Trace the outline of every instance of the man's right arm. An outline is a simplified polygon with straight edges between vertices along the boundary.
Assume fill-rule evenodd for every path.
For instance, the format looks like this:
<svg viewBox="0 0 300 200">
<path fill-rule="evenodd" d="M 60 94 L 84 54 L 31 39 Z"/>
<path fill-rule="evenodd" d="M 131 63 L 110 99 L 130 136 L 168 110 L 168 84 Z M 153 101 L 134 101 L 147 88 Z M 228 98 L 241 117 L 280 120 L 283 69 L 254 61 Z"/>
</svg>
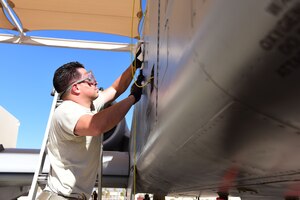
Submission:
<svg viewBox="0 0 300 200">
<path fill-rule="evenodd" d="M 77 135 L 82 136 L 96 136 L 104 133 L 110 130 L 120 122 L 125 116 L 131 107 L 135 102 L 136 101 L 134 95 L 129 96 L 123 100 L 93 115 L 84 115 L 80 117 L 75 127 L 74 133 Z"/>
<path fill-rule="evenodd" d="M 120 122 L 125 116 L 133 104 L 139 101 L 141 97 L 143 88 L 141 86 L 144 79 L 144 75 L 139 75 L 136 82 L 131 86 L 130 95 L 123 100 L 105 109 L 100 111 L 94 115 L 85 115 L 80 117 L 75 127 L 74 134 L 81 136 L 94 136 L 105 133 L 110 130 Z"/>
</svg>

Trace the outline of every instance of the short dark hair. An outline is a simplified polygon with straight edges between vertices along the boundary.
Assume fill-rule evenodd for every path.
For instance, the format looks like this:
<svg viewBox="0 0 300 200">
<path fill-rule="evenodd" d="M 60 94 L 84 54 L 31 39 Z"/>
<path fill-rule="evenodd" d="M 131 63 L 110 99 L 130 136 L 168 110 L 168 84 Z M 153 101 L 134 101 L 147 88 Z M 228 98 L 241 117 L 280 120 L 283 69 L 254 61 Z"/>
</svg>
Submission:
<svg viewBox="0 0 300 200">
<path fill-rule="evenodd" d="M 78 79 L 81 78 L 81 74 L 76 70 L 79 68 L 84 68 L 84 67 L 81 63 L 77 62 L 70 62 L 63 65 L 56 70 L 54 74 L 53 81 L 53 85 L 55 89 L 58 93 L 60 93 L 67 89 L 67 88 L 73 81 Z"/>
</svg>

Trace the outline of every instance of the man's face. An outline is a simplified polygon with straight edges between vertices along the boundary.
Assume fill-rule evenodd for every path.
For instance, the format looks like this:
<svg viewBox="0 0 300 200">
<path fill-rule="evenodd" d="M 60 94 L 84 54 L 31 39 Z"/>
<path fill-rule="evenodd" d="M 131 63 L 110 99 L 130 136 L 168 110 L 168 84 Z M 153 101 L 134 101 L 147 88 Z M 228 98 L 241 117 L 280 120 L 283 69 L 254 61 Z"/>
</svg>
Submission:
<svg viewBox="0 0 300 200">
<path fill-rule="evenodd" d="M 79 71 L 82 76 L 81 79 L 80 79 L 73 84 L 77 84 L 77 86 L 80 90 L 81 94 L 92 99 L 93 100 L 97 98 L 98 96 L 99 89 L 97 87 L 97 82 L 92 72 L 91 71 L 87 72 L 86 69 L 82 68 L 78 68 L 77 70 Z"/>
</svg>

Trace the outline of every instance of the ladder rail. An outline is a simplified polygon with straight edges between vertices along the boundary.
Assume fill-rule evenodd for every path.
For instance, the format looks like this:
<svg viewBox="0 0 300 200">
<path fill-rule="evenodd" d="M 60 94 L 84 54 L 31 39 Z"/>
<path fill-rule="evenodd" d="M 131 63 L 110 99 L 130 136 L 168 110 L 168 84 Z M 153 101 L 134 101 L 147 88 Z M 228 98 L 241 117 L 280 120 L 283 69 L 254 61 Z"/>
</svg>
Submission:
<svg viewBox="0 0 300 200">
<path fill-rule="evenodd" d="M 42 172 L 46 156 L 46 146 L 47 144 L 50 127 L 53 114 L 57 104 L 59 94 L 55 91 L 53 100 L 49 116 L 47 124 L 44 135 L 44 137 L 40 152 L 38 161 L 38 165 L 35 171 L 34 175 L 30 189 L 28 197 L 29 197 L 28 199 L 34 200 L 36 197 L 38 186 L 38 177 Z"/>
</svg>

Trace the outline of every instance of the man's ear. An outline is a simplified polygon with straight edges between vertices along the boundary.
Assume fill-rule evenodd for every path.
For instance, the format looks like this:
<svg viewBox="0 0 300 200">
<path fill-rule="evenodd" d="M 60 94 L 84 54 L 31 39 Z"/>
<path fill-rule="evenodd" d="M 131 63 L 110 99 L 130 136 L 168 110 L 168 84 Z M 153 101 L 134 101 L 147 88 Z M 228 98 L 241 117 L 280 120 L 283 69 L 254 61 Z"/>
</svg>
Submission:
<svg viewBox="0 0 300 200">
<path fill-rule="evenodd" d="M 71 89 L 71 93 L 75 95 L 76 95 L 80 94 L 80 90 L 78 86 L 78 84 L 74 84 Z"/>
</svg>

